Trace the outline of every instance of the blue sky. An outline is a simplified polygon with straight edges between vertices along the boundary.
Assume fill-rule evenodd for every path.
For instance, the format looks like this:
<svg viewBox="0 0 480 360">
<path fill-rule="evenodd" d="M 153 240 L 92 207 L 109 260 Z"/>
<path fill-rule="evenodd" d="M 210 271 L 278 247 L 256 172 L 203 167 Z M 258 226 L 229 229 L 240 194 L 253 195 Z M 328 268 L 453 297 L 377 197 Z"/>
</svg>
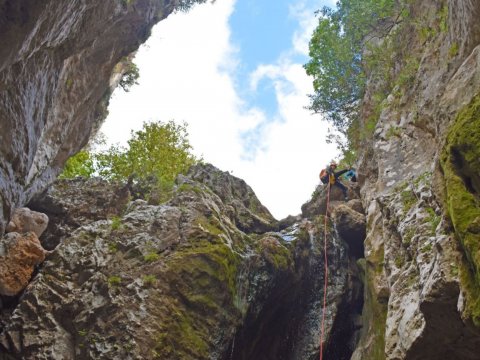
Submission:
<svg viewBox="0 0 480 360">
<path fill-rule="evenodd" d="M 277 218 L 299 213 L 301 204 L 308 200 L 318 182 L 318 174 L 321 168 L 338 154 L 332 146 L 324 143 L 327 126 L 320 115 L 313 115 L 304 108 L 308 103 L 307 94 L 312 92 L 312 79 L 307 77 L 302 67 L 308 59 L 308 41 L 317 21 L 313 12 L 329 2 L 306 0 L 217 0 L 213 3 L 197 5 L 187 13 L 177 13 L 160 22 L 152 31 L 152 36 L 137 53 L 135 61 L 140 70 L 139 84 L 126 93 L 117 89 L 111 100 L 108 117 L 102 129 L 110 143 L 125 143 L 131 131 L 141 128 L 143 121 L 171 120 L 187 122 L 191 141 L 197 155 L 221 169 L 244 179 L 254 190 L 259 198 Z"/>
<path fill-rule="evenodd" d="M 231 40 L 237 50 L 237 55 L 239 62 L 233 74 L 235 89 L 245 102 L 251 107 L 261 108 L 266 117 L 265 121 L 254 128 L 242 133 L 241 138 L 245 148 L 244 159 L 253 159 L 261 148 L 263 133 L 265 129 L 265 122 L 281 121 L 281 117 L 276 116 L 279 106 L 275 87 L 271 79 L 265 78 L 259 81 L 254 92 L 250 86 L 250 76 L 259 65 L 275 63 L 282 57 L 288 56 L 290 60 L 302 64 L 308 62 L 308 55 L 292 51 L 292 36 L 299 27 L 299 21 L 295 16 L 295 12 L 302 11 L 313 13 L 317 9 L 325 5 L 332 6 L 332 1 L 300 1 L 284 0 L 268 1 L 238 0 L 229 19 L 229 23 L 231 31 Z"/>
<path fill-rule="evenodd" d="M 256 92 L 248 92 L 248 77 L 256 68 L 258 64 L 266 64 L 275 62 L 279 55 L 288 50 L 291 44 L 291 37 L 297 25 L 296 21 L 289 15 L 289 5 L 291 1 L 286 0 L 268 1 L 238 0 L 229 21 L 232 33 L 232 41 L 238 48 L 238 56 L 241 60 L 236 72 L 235 77 L 237 88 L 242 97 L 253 106 L 259 106 L 270 116 L 274 114 L 277 108 L 274 87 L 270 81 L 261 81 Z"/>
</svg>

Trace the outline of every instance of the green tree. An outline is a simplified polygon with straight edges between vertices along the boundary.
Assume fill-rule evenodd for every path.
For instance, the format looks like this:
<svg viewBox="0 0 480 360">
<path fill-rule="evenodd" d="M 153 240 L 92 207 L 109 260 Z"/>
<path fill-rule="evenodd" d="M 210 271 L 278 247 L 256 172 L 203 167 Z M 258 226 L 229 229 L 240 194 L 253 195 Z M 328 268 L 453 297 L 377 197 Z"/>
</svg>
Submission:
<svg viewBox="0 0 480 360">
<path fill-rule="evenodd" d="M 90 152 L 86 150 L 82 150 L 74 156 L 70 157 L 66 163 L 62 172 L 58 178 L 73 178 L 79 176 L 87 178 L 91 177 L 95 171 L 94 160 Z"/>
<path fill-rule="evenodd" d="M 115 146 L 104 152 L 97 155 L 99 174 L 107 179 L 118 180 L 126 180 L 131 177 L 140 180 L 145 180 L 153 176 L 161 183 L 172 183 L 178 174 L 186 171 L 190 166 L 196 162 L 196 158 L 191 153 L 192 148 L 188 140 L 188 132 L 185 124 L 179 125 L 172 121 L 164 123 L 160 122 L 144 123 L 142 130 L 133 132 L 126 149 Z"/>
<path fill-rule="evenodd" d="M 108 180 L 133 181 L 137 182 L 154 183 L 153 187 L 158 190 L 163 191 L 172 187 L 178 174 L 186 172 L 191 165 L 198 161 L 191 153 L 192 148 L 189 142 L 186 124 L 179 125 L 172 121 L 167 122 L 160 122 L 144 123 L 141 130 L 133 132 L 127 147 L 113 146 L 106 151 L 96 152 L 85 150 L 81 151 L 69 159 L 61 177 L 66 178 L 72 178 L 78 176 L 89 177 L 97 175 Z"/>
<path fill-rule="evenodd" d="M 371 48 L 367 49 L 367 45 L 371 44 L 373 37 L 383 37 L 391 30 L 398 19 L 393 19 L 395 4 L 395 0 L 339 0 L 335 10 L 325 7 L 320 11 L 319 23 L 312 36 L 309 47 L 310 61 L 304 66 L 308 75 L 313 76 L 314 93 L 310 97 L 311 102 L 308 108 L 315 112 L 324 114 L 343 135 L 347 135 L 347 130 L 357 117 L 360 101 L 364 93 L 366 74 L 365 69 L 364 54 L 371 52 Z"/>
</svg>

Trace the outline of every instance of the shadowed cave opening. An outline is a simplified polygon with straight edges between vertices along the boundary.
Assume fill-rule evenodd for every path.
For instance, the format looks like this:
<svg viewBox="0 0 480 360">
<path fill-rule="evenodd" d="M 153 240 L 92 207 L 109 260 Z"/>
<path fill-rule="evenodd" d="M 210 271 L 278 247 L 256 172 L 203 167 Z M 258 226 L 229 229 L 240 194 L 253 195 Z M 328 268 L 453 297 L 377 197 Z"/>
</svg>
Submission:
<svg viewBox="0 0 480 360">
<path fill-rule="evenodd" d="M 306 261 L 296 266 L 305 268 L 303 280 L 299 282 L 296 276 L 280 276 L 277 280 L 267 297 L 261 310 L 257 313 L 251 312 L 247 315 L 243 325 L 237 331 L 223 359 L 227 360 L 248 360 L 252 359 L 273 360 L 284 360 L 299 359 L 298 347 L 304 337 L 309 337 L 306 329 L 321 318 L 321 310 L 313 304 L 318 303 L 323 297 L 323 262 L 312 263 Z M 363 257 L 363 242 L 353 253 L 348 249 L 348 260 L 341 265 L 348 268 L 349 277 L 347 283 L 347 288 L 337 306 L 337 311 L 328 341 L 325 345 L 324 355 L 326 359 L 349 360 L 358 342 L 361 326 L 361 315 L 364 304 L 362 272 L 356 263 L 357 259 Z M 312 351 L 303 360 L 310 360 L 319 359 L 318 347 L 316 352 Z M 329 255 L 329 265 L 336 260 Z M 360 246 L 362 256 L 358 253 Z"/>
<path fill-rule="evenodd" d="M 461 177 L 468 191 L 477 197 L 480 192 L 480 174 L 475 169 L 475 165 L 466 160 L 464 154 L 466 149 L 462 149 L 461 147 L 452 147 L 452 160 L 453 166 L 456 170 L 457 174 Z M 476 159 L 477 163 L 480 159 Z"/>
</svg>

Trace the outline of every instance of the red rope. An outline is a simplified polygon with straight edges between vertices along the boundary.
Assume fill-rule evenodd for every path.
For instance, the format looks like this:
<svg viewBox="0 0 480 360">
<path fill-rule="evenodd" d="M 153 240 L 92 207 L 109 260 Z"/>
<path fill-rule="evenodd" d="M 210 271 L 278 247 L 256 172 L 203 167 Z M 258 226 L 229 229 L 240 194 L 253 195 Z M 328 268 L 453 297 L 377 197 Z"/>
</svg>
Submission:
<svg viewBox="0 0 480 360">
<path fill-rule="evenodd" d="M 323 360 L 323 353 L 324 331 L 325 324 L 326 302 L 327 293 L 328 279 L 328 270 L 327 247 L 327 221 L 329 205 L 330 193 L 331 184 L 329 182 L 327 196 L 326 211 L 324 225 L 324 265 L 325 269 L 324 280 L 324 289 L 323 293 L 324 295 L 323 299 L 322 320 L 321 327 L 320 348 L 320 360 Z"/>
</svg>

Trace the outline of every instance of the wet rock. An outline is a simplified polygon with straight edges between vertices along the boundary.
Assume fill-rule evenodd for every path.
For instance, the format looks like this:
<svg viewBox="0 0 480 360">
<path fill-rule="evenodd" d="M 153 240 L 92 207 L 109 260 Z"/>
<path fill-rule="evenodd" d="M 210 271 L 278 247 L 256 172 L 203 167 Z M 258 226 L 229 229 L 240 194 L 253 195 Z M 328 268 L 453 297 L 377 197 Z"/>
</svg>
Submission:
<svg viewBox="0 0 480 360">
<path fill-rule="evenodd" d="M 23 234 L 13 232 L 5 235 L 0 241 L 0 295 L 15 296 L 26 287 L 31 279 L 35 266 L 44 261 L 46 253 L 34 232 L 30 232 Z"/>
<path fill-rule="evenodd" d="M 34 232 L 38 238 L 40 237 L 47 227 L 49 218 L 46 214 L 30 210 L 29 208 L 20 208 L 15 210 L 13 216 L 6 228 L 6 232 L 15 232 L 19 233 Z"/>
<path fill-rule="evenodd" d="M 279 221 L 278 224 L 278 230 L 283 230 L 289 227 L 290 227 L 296 223 L 300 222 L 302 219 L 301 215 L 295 215 L 297 216 L 290 215 L 285 218 Z"/>
</svg>

